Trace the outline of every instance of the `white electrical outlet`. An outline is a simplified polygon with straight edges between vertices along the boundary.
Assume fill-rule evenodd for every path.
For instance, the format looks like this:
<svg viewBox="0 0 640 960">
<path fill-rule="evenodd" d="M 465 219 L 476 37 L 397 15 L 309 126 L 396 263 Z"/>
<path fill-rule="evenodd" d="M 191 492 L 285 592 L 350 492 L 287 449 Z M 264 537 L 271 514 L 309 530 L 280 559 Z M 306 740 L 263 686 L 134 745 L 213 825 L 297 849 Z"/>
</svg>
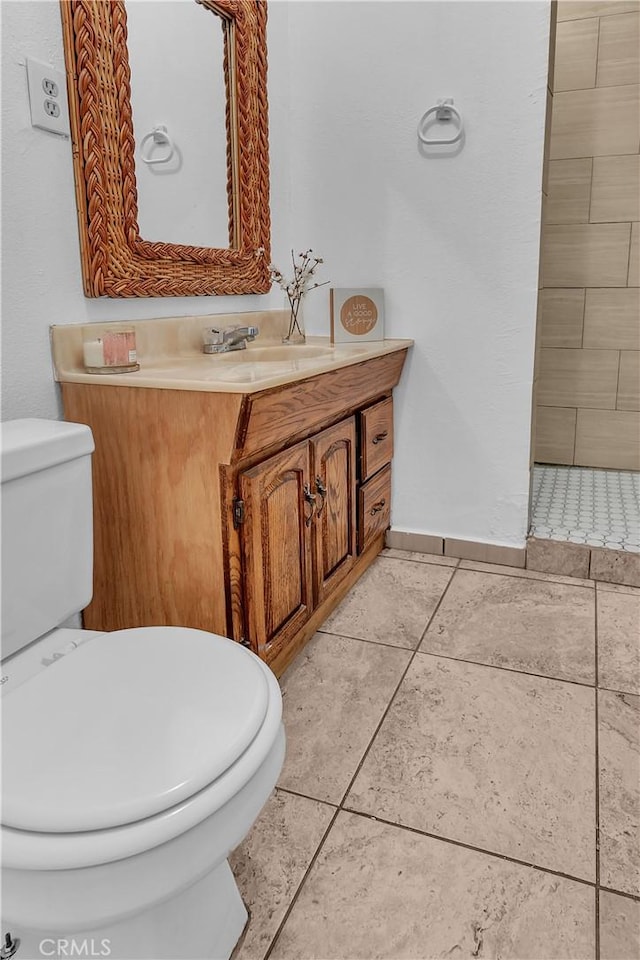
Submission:
<svg viewBox="0 0 640 960">
<path fill-rule="evenodd" d="M 50 66 L 28 57 L 26 61 L 32 126 L 69 138 L 69 126 L 66 82 L 64 74 Z"/>
</svg>

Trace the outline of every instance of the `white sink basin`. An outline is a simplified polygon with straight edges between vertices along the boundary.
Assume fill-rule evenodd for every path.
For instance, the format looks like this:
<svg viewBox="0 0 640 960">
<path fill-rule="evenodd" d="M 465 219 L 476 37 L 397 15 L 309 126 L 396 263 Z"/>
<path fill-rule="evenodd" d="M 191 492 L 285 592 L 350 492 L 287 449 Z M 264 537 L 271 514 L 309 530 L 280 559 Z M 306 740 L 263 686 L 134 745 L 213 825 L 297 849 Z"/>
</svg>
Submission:
<svg viewBox="0 0 640 960">
<path fill-rule="evenodd" d="M 237 351 L 231 351 L 212 356 L 217 360 L 223 360 L 230 363 L 255 363 L 274 362 L 278 363 L 329 356 L 333 353 L 332 348 L 328 347 L 302 344 L 298 345 L 289 345 L 249 348 Z"/>
</svg>

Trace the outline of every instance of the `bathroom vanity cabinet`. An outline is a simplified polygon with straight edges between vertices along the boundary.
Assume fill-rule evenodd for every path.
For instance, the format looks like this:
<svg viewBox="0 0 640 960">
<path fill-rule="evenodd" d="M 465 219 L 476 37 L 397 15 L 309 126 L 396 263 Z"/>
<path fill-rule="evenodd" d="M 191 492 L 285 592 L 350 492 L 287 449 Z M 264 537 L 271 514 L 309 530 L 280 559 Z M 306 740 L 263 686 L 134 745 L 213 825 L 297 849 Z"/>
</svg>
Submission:
<svg viewBox="0 0 640 960">
<path fill-rule="evenodd" d="M 86 629 L 111 630 L 143 625 L 186 625 L 229 636 L 250 647 L 280 674 L 380 551 L 389 522 L 393 439 L 392 390 L 399 380 L 407 348 L 272 388 L 244 393 L 66 382 L 62 383 L 65 419 L 90 424 L 97 444 L 93 460 L 95 560 L 94 598 L 83 614 Z"/>
</svg>

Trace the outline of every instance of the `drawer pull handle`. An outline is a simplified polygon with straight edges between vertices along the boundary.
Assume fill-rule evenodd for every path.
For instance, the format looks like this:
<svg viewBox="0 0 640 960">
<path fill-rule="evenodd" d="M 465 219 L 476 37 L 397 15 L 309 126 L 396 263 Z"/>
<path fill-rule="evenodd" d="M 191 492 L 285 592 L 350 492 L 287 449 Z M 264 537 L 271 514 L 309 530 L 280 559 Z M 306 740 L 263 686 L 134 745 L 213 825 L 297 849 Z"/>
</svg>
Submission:
<svg viewBox="0 0 640 960">
<path fill-rule="evenodd" d="M 320 477 L 316 475 L 315 482 L 317 494 L 323 499 L 319 508 L 316 512 L 316 516 L 320 516 L 324 508 L 327 491 L 326 487 Z"/>
<path fill-rule="evenodd" d="M 314 516 L 316 495 L 311 492 L 309 483 L 305 483 L 303 487 L 304 500 L 311 506 L 311 511 L 308 516 L 305 517 L 305 525 L 309 527 Z"/>
<path fill-rule="evenodd" d="M 377 445 L 379 443 L 383 440 L 387 438 L 388 434 L 387 430 L 375 435 L 372 441 L 373 445 Z"/>
<path fill-rule="evenodd" d="M 386 501 L 384 498 L 379 501 L 373 504 L 369 514 L 372 516 L 374 516 L 383 509 L 386 503 Z"/>
</svg>

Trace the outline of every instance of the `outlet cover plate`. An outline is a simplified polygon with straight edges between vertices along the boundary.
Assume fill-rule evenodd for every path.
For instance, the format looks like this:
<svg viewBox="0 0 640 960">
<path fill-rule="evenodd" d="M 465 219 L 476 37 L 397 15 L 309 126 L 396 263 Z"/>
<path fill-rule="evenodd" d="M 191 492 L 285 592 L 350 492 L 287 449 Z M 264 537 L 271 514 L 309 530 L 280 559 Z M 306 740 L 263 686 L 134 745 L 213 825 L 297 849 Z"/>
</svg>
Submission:
<svg viewBox="0 0 640 960">
<path fill-rule="evenodd" d="M 32 126 L 42 129 L 67 138 L 70 134 L 68 112 L 68 105 L 65 73 L 32 58 L 27 58 L 26 63 Z"/>
</svg>

